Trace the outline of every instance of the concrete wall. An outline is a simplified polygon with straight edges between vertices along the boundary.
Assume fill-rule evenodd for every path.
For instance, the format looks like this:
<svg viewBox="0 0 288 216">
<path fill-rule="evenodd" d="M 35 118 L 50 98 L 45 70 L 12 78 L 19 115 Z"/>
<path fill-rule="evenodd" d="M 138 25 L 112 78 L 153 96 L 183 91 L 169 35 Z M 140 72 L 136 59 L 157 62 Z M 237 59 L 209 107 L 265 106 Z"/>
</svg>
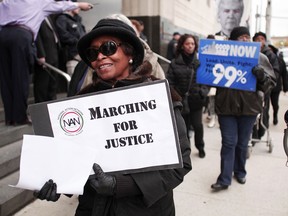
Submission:
<svg viewBox="0 0 288 216">
<path fill-rule="evenodd" d="M 100 19 L 105 17 L 111 14 L 118 13 L 122 13 L 122 1 L 120 0 L 80 0 L 82 1 L 89 2 L 93 4 L 97 3 L 92 10 L 87 11 L 85 12 L 81 11 L 80 14 L 83 19 L 83 23 L 85 26 L 87 31 L 90 31 L 96 24 Z"/>
<path fill-rule="evenodd" d="M 175 25 L 175 26 L 183 28 L 183 31 L 192 32 L 198 35 L 206 36 L 208 34 L 216 32 L 215 26 L 216 22 L 215 17 L 216 16 L 215 11 L 216 6 L 214 0 L 206 0 L 202 1 L 194 0 L 187 1 L 181 0 L 161 0 L 161 17 L 165 18 Z"/>
<path fill-rule="evenodd" d="M 193 32 L 198 35 L 204 35 L 216 32 L 216 28 L 215 27 L 217 20 L 215 19 L 216 15 L 216 6 L 214 0 L 207 0 L 203 1 L 195 0 L 148 0 L 144 1 L 140 0 L 123 0 L 123 5 L 122 10 L 124 14 L 131 17 L 144 16 L 160 16 L 164 20 L 168 22 L 170 27 L 166 29 L 171 35 L 176 29 L 182 29 L 182 32 Z"/>
</svg>

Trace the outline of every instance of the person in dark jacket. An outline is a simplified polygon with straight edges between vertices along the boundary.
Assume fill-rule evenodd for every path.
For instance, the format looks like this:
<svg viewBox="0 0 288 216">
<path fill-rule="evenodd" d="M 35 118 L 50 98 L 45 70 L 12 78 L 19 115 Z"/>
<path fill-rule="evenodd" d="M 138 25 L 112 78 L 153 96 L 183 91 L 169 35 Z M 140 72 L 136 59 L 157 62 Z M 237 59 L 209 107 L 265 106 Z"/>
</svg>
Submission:
<svg viewBox="0 0 288 216">
<path fill-rule="evenodd" d="M 254 42 L 260 42 L 261 44 L 261 53 L 262 53 L 268 57 L 269 61 L 272 66 L 277 79 L 280 75 L 279 68 L 279 64 L 278 60 L 277 55 L 276 56 L 267 45 L 266 43 L 267 39 L 266 34 L 262 32 L 258 32 L 254 34 L 253 39 Z M 256 126 L 254 127 L 253 138 L 256 139 L 261 139 L 261 138 L 265 133 L 265 132 L 269 127 L 269 121 L 270 97 L 271 91 L 266 94 L 265 95 L 263 112 L 262 113 L 262 117 L 259 121 L 262 121 L 265 127 L 264 128 L 260 122 L 259 122 L 259 126 L 257 130 Z"/>
<path fill-rule="evenodd" d="M 206 101 L 209 90 L 208 86 L 202 85 L 196 83 L 196 71 L 199 66 L 199 61 L 197 57 L 198 44 L 195 36 L 188 34 L 183 34 L 179 39 L 176 51 L 176 58 L 172 60 L 169 66 L 167 73 L 167 79 L 170 85 L 174 87 L 183 99 L 185 94 L 188 90 L 189 94 L 189 103 L 190 113 L 186 114 L 182 114 L 186 123 L 187 131 L 187 136 L 189 133 L 190 125 L 192 125 L 194 132 L 194 136 L 195 146 L 198 150 L 200 159 L 205 157 L 204 145 L 205 147 L 203 136 L 204 138 L 204 132 L 202 120 L 203 111 L 202 110 L 204 105 Z"/>
<path fill-rule="evenodd" d="M 174 109 L 183 163 L 183 168 L 151 171 L 129 174 L 108 174 L 104 173 L 99 165 L 95 163 L 93 167 L 95 174 L 90 176 L 85 186 L 83 195 L 79 196 L 79 204 L 76 211 L 76 216 L 129 216 L 142 215 L 157 216 L 161 215 L 166 216 L 175 216 L 175 208 L 173 198 L 173 189 L 179 185 L 183 180 L 185 175 L 191 170 L 190 147 L 187 137 L 185 124 L 181 114 L 181 97 L 171 87 L 171 94 L 174 105 Z M 93 82 L 78 93 L 83 94 L 94 92 L 152 81 L 157 79 L 150 75 L 152 67 L 150 63 L 146 61 L 143 62 L 144 54 L 144 49 L 142 43 L 136 35 L 132 27 L 119 20 L 113 19 L 101 19 L 91 31 L 80 39 L 78 45 L 79 54 L 84 62 L 95 70 L 98 76 L 93 76 Z M 50 180 L 40 191 L 35 193 L 38 198 L 53 201 L 58 200 L 60 195 L 56 193 L 57 184 Z"/>
<path fill-rule="evenodd" d="M 82 19 L 80 15 L 79 14 L 80 10 L 78 8 L 64 13 L 63 13 L 56 18 L 56 25 L 57 31 L 59 35 L 61 44 L 63 49 L 62 54 L 66 57 L 63 57 L 63 61 L 65 61 L 66 67 L 66 71 L 71 77 L 77 64 L 80 60 L 77 49 L 77 44 L 79 40 L 86 32 L 84 25 L 82 23 Z M 74 0 L 72 1 L 76 2 L 78 1 Z"/>
<path fill-rule="evenodd" d="M 173 33 L 173 37 L 169 42 L 167 48 L 167 56 L 166 54 L 167 59 L 171 60 L 175 58 L 177 44 L 179 39 L 181 35 L 179 32 L 175 32 Z"/>
<path fill-rule="evenodd" d="M 59 43 L 59 38 L 52 20 L 51 14 L 42 22 L 37 38 L 35 42 L 37 50 L 37 57 L 38 61 L 35 65 L 33 80 L 34 95 L 35 103 L 43 102 L 52 100 L 56 99 L 57 89 L 57 74 L 50 69 L 46 67 L 43 63 L 47 63 L 57 68 L 58 68 L 59 64 L 58 53 L 60 44 Z"/>
<path fill-rule="evenodd" d="M 262 105 L 265 93 L 269 91 L 274 86 L 274 82 L 269 74 L 265 72 L 263 68 L 259 66 L 255 66 L 252 70 L 252 72 L 255 76 L 257 81 L 256 86 L 256 92 L 239 90 L 228 88 L 217 88 L 216 94 L 215 107 L 219 122 L 222 140 L 221 155 L 221 172 L 217 179 L 216 183 L 212 184 L 211 188 L 215 191 L 226 189 L 231 185 L 233 172 L 235 178 L 238 183 L 242 184 L 246 184 L 246 175 L 247 173 L 245 167 L 247 155 L 248 144 L 257 115 L 262 112 L 263 108 Z M 233 29 L 230 36 L 230 40 L 250 42 L 250 31 L 245 27 L 240 26 Z"/>
<path fill-rule="evenodd" d="M 75 69 L 71 78 L 71 82 L 70 82 L 67 96 L 73 96 L 77 93 L 84 87 L 92 82 L 92 78 L 95 74 L 92 68 L 87 66 L 84 61 L 80 61 L 75 68 Z M 140 37 L 140 39 L 143 45 L 145 52 L 144 57 L 144 61 L 146 60 L 150 62 L 152 66 L 152 75 L 160 79 L 164 79 L 165 77 L 164 71 L 158 62 L 157 57 L 150 48 L 148 44 Z M 125 15 L 115 13 L 117 14 L 112 14 L 107 16 L 106 18 L 112 19 L 116 19 L 120 20 L 124 22 L 133 28 L 135 27 L 132 23 Z M 137 35 L 137 30 L 135 29 L 134 29 L 136 33 Z"/>
<path fill-rule="evenodd" d="M 278 49 L 274 46 L 270 44 L 268 46 L 278 58 L 279 68 L 279 74 L 276 85 L 272 90 L 270 96 L 271 103 L 273 110 L 273 124 L 276 125 L 278 124 L 278 119 L 279 101 L 279 96 L 281 91 L 283 90 L 284 93 L 286 93 L 288 89 L 288 85 L 287 74 L 286 64 Z"/>
</svg>

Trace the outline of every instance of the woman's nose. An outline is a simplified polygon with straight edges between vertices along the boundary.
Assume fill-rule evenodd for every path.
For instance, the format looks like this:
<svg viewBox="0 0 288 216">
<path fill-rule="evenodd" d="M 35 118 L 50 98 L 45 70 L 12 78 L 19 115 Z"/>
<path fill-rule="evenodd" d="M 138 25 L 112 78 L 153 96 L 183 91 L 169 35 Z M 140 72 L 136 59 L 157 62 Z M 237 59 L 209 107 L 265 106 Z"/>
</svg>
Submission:
<svg viewBox="0 0 288 216">
<path fill-rule="evenodd" d="M 97 61 L 98 60 L 105 58 L 106 56 L 100 52 L 99 52 L 97 57 Z"/>
</svg>

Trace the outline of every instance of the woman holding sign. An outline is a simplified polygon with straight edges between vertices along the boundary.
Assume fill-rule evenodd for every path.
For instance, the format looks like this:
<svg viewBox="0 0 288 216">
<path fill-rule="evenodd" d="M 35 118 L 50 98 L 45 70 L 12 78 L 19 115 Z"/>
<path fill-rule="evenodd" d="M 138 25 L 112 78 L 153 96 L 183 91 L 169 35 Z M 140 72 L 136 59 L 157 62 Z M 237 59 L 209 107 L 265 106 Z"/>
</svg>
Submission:
<svg viewBox="0 0 288 216">
<path fill-rule="evenodd" d="M 246 171 L 245 167 L 247 154 L 248 144 L 257 115 L 262 112 L 262 105 L 264 94 L 268 92 L 273 87 L 274 82 L 268 72 L 263 69 L 262 65 L 253 67 L 252 72 L 255 76 L 257 81 L 256 86 L 256 92 L 227 88 L 217 88 L 215 103 L 215 109 L 218 116 L 222 140 L 221 155 L 221 172 L 217 179 L 216 183 L 212 184 L 211 187 L 214 191 L 218 191 L 226 189 L 231 185 L 232 180 L 232 176 L 234 173 L 234 177 L 239 184 L 246 184 Z M 248 42 L 251 40 L 249 30 L 245 27 L 236 27 L 231 31 L 230 40 Z"/>
<path fill-rule="evenodd" d="M 183 161 L 183 168 L 141 172 L 132 174 L 106 174 L 98 164 L 94 164 L 93 169 L 95 174 L 90 176 L 85 186 L 83 195 L 79 196 L 79 204 L 76 211 L 77 216 L 89 215 L 110 216 L 115 215 L 136 216 L 134 215 L 165 216 L 171 216 L 175 215 L 175 210 L 173 198 L 173 189 L 179 185 L 183 180 L 185 175 L 191 170 L 190 149 L 186 133 L 186 129 L 184 121 L 181 115 L 181 109 L 180 96 L 171 89 L 174 109 L 180 143 L 181 152 Z M 150 82 L 157 79 L 151 75 L 151 64 L 148 62 L 143 62 L 144 54 L 144 47 L 132 28 L 120 20 L 112 19 L 101 19 L 91 31 L 79 40 L 78 47 L 79 54 L 84 62 L 95 70 L 96 74 L 93 77 L 93 83 L 84 88 L 80 93 L 81 94 L 111 89 L 119 87 L 128 86 L 145 82 Z M 40 191 L 35 193 L 38 198 L 53 201 L 57 201 L 60 195 L 56 193 L 56 184 L 51 180 L 46 183 Z"/>
</svg>

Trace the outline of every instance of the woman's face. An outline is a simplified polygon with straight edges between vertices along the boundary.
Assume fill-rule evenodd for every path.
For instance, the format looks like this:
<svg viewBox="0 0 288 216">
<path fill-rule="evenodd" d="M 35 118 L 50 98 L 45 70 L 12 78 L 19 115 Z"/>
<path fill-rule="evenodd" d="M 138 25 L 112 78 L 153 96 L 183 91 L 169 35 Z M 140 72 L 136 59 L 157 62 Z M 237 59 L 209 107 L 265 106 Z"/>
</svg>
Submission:
<svg viewBox="0 0 288 216">
<path fill-rule="evenodd" d="M 184 52 L 184 53 L 189 54 L 193 54 L 193 53 L 195 50 L 195 42 L 193 38 L 189 37 L 184 41 L 182 48 Z"/>
<path fill-rule="evenodd" d="M 112 36 L 101 36 L 94 39 L 91 44 L 91 47 L 98 49 L 103 43 L 109 41 L 113 41 L 117 43 L 115 44 L 119 44 L 115 53 L 109 56 L 106 56 L 100 52 L 99 53 L 97 58 L 95 61 L 91 62 L 91 65 L 96 72 L 99 77 L 104 80 L 109 80 L 114 81 L 118 80 L 123 79 L 129 76 L 130 72 L 130 68 L 131 64 L 129 64 L 129 60 L 132 59 L 132 56 L 127 56 L 123 51 L 123 49 L 121 45 L 121 41 L 117 38 Z"/>
</svg>

